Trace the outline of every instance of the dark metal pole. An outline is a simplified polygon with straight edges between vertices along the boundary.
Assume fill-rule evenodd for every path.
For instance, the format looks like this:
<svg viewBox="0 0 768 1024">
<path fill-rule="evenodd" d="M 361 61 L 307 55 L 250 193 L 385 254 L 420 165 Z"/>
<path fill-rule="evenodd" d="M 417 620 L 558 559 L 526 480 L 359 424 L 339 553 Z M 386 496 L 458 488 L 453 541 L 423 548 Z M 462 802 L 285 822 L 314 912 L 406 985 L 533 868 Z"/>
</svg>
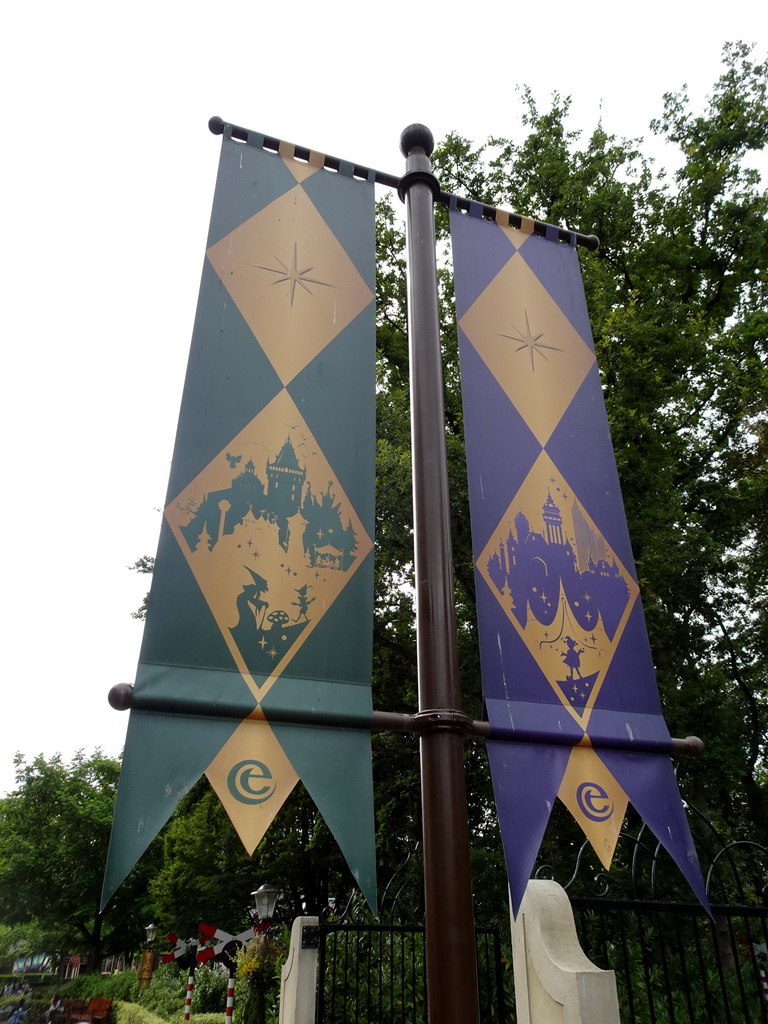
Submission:
<svg viewBox="0 0 768 1024">
<path fill-rule="evenodd" d="M 373 710 L 371 717 L 334 711 L 324 713 L 293 708 L 270 708 L 269 722 L 328 726 L 353 729 L 368 728 L 375 732 L 386 731 L 397 733 L 423 733 L 431 728 L 451 728 L 475 738 L 515 740 L 519 742 L 574 745 L 579 742 L 577 735 L 553 736 L 537 730 L 496 728 L 492 733 L 489 721 L 470 720 L 460 712 L 453 710 L 428 710 L 417 715 Z M 135 697 L 133 684 L 121 683 L 113 686 L 108 693 L 108 702 L 116 710 L 125 711 L 134 708 L 161 714 L 229 718 L 233 722 L 240 722 L 250 710 L 242 704 L 227 705 L 220 702 L 203 707 L 182 699 Z M 703 753 L 704 743 L 697 736 L 683 738 L 657 739 L 623 739 L 619 737 L 591 738 L 593 748 L 664 754 L 674 757 L 698 757 Z"/>
<path fill-rule="evenodd" d="M 470 721 L 461 715 L 450 532 L 433 202 L 440 189 L 428 161 L 435 144 L 431 132 L 424 125 L 412 125 L 401 134 L 401 149 L 408 162 L 398 191 L 405 202 L 409 275 L 408 298 L 415 547 L 415 576 L 418 648 L 419 716 L 424 846 L 426 952 L 429 1024 L 480 1024 L 463 745 Z M 454 712 L 436 716 L 436 710 Z"/>
</svg>

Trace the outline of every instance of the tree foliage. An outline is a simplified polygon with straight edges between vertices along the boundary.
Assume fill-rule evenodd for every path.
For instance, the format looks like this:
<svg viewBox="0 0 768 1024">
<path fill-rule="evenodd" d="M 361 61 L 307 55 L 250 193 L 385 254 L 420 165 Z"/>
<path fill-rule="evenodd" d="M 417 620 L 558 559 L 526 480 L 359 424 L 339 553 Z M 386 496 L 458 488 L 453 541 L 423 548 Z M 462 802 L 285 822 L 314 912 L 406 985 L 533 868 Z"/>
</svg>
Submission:
<svg viewBox="0 0 768 1024">
<path fill-rule="evenodd" d="M 139 558 L 129 569 L 140 574 L 152 574 L 155 566 L 155 558 L 152 556 L 144 555 Z M 134 619 L 144 620 L 146 617 L 148 604 L 149 594 L 147 593 L 138 609 L 131 614 Z"/>
<path fill-rule="evenodd" d="M 35 919 L 22 923 L 8 924 L 4 923 L 0 924 L 0 973 L 10 973 L 11 967 L 17 958 L 32 957 L 39 955 L 45 949 L 48 936 Z"/>
<path fill-rule="evenodd" d="M 98 911 L 120 762 L 96 752 L 87 757 L 80 751 L 68 765 L 58 754 L 48 758 L 41 755 L 29 761 L 16 757 L 16 789 L 0 802 L 0 920 L 7 925 L 26 925 L 37 943 L 45 942 L 44 950 L 56 956 L 87 949 L 89 970 L 96 969 L 102 953 L 138 949 L 148 911 L 146 896 L 146 876 L 152 865 L 151 855 L 136 870 L 104 914 Z"/>
<path fill-rule="evenodd" d="M 252 857 L 247 855 L 220 801 L 206 780 L 201 779 L 186 798 L 162 835 L 162 863 L 150 882 L 149 890 L 155 919 L 162 928 L 186 936 L 195 936 L 201 920 L 237 935 L 248 925 L 248 909 L 255 907 L 251 893 L 263 883 L 278 883 L 282 890 L 280 915 L 289 920 L 303 913 L 319 913 L 328 903 L 330 897 L 341 896 L 351 888 L 351 880 L 330 831 L 300 783 L 277 815 L 266 836 Z"/>
</svg>

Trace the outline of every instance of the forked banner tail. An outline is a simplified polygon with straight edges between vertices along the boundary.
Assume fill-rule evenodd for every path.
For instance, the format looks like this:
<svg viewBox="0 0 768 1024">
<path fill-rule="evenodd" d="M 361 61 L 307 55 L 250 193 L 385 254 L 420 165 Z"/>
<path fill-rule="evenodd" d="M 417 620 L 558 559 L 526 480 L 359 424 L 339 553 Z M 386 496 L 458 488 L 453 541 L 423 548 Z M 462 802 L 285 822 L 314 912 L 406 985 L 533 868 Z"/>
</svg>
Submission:
<svg viewBox="0 0 768 1024">
<path fill-rule="evenodd" d="M 239 143 L 225 130 L 198 307 L 124 756 L 103 895 L 106 902 L 190 788 L 205 773 L 228 812 L 247 850 L 251 853 L 300 778 L 331 829 L 369 903 L 375 906 L 375 865 L 370 743 L 375 423 L 374 203 L 372 183 L 355 179 L 344 164 L 336 174 L 323 170 L 322 159 L 297 160 L 290 145 L 268 153 L 258 133 Z"/>
<path fill-rule="evenodd" d="M 608 868 L 630 800 L 682 870 L 698 897 L 707 905 L 698 863 L 668 754 L 670 739 L 662 715 L 617 476 L 575 246 L 454 211 L 451 215 L 457 313 L 484 696 L 491 732 L 488 748 L 514 909 L 518 909 L 556 796 L 565 803 Z M 660 753 L 641 753 L 631 749 L 634 742 L 658 747 Z"/>
</svg>

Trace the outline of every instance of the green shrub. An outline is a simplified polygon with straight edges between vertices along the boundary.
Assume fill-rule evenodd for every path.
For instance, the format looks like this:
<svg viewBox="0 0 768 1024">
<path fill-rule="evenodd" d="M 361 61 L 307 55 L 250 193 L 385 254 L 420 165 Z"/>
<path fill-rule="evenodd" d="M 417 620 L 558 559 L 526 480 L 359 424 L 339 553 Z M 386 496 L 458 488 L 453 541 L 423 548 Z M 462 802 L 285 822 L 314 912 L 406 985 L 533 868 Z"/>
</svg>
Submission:
<svg viewBox="0 0 768 1024">
<path fill-rule="evenodd" d="M 186 992 L 186 983 L 187 975 L 174 963 L 162 965 L 154 972 L 150 986 L 139 990 L 137 1000 L 142 1007 L 167 1021 L 172 1019 L 184 1007 Z"/>
<path fill-rule="evenodd" d="M 56 976 L 55 972 L 49 972 L 45 974 L 0 974 L 0 993 L 8 983 L 13 984 L 29 985 L 33 988 L 38 988 L 42 985 L 51 985 L 56 981 Z"/>
<path fill-rule="evenodd" d="M 195 972 L 195 982 L 192 1001 L 192 1010 L 195 1015 L 218 1014 L 219 1018 L 225 1012 L 227 989 L 227 974 L 217 966 L 200 965 Z"/>
<path fill-rule="evenodd" d="M 82 974 L 64 983 L 58 991 L 62 998 L 73 999 L 88 999 L 98 997 L 109 997 L 102 991 L 105 980 L 99 973 L 94 974 Z"/>
<path fill-rule="evenodd" d="M 112 1011 L 112 1016 L 113 1024 L 167 1024 L 164 1019 L 136 1003 L 116 1000 L 113 1004 Z"/>
<path fill-rule="evenodd" d="M 135 970 L 126 970 L 121 972 L 117 972 L 105 978 L 98 974 L 81 975 L 65 983 L 57 990 L 63 998 L 83 999 L 98 998 L 105 998 L 118 999 L 128 1002 L 136 1002 L 138 990 L 138 976 Z"/>
<path fill-rule="evenodd" d="M 29 972 L 22 974 L 4 973 L 0 974 L 0 992 L 7 983 L 24 983 L 28 984 L 33 988 L 44 985 L 53 984 L 56 980 L 56 974 L 52 972 L 44 973 L 33 973 Z"/>
<path fill-rule="evenodd" d="M 181 1024 L 184 1012 L 183 1008 L 173 1015 L 170 1021 L 148 1010 L 140 1004 L 117 1001 L 113 1003 L 111 1024 Z M 193 1014 L 191 1018 L 191 1024 L 222 1024 L 222 1013 Z"/>
</svg>

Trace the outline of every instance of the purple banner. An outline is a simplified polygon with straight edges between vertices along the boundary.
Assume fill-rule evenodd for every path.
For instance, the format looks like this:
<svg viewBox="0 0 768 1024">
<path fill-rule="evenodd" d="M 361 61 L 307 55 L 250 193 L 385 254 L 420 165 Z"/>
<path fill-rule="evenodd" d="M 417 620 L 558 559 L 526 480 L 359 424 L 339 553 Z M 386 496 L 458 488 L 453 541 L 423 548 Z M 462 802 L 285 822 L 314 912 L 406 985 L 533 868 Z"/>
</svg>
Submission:
<svg viewBox="0 0 768 1024">
<path fill-rule="evenodd" d="M 492 730 L 488 746 L 514 911 L 519 907 L 556 795 L 565 803 L 608 868 L 630 800 L 680 867 L 701 902 L 708 906 L 698 863 L 669 757 L 670 738 L 662 716 L 575 248 L 470 215 L 451 213 L 452 241 L 484 695 Z"/>
</svg>

